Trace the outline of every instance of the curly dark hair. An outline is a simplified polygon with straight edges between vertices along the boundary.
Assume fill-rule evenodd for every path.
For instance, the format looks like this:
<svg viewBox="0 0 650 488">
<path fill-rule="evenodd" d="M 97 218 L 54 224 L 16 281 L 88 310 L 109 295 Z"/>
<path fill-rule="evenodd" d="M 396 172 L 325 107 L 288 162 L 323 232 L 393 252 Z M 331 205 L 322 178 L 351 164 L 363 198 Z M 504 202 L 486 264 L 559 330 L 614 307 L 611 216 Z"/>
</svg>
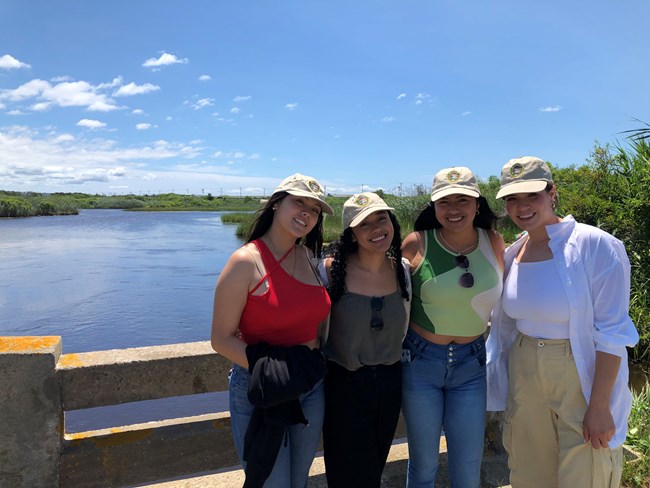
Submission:
<svg viewBox="0 0 650 488">
<path fill-rule="evenodd" d="M 490 207 L 485 197 L 479 196 L 477 199 L 479 213 L 475 216 L 473 223 L 473 227 L 489 230 L 494 229 L 499 218 Z M 415 220 L 414 227 L 414 231 L 421 231 L 434 229 L 443 227 L 435 215 L 435 209 L 434 202 L 429 202 L 423 209 Z"/>
<path fill-rule="evenodd" d="M 331 256 L 333 259 L 330 271 L 331 278 L 330 283 L 327 289 L 330 295 L 332 302 L 335 303 L 344 294 L 345 288 L 345 280 L 347 272 L 347 257 L 358 251 L 358 243 L 353 240 L 352 228 L 348 227 L 340 236 L 338 240 L 329 245 L 325 252 L 326 256 Z M 408 293 L 404 268 L 401 263 L 402 254 L 401 251 L 401 231 L 400 226 L 395 216 L 388 210 L 389 217 L 394 229 L 394 236 L 390 246 L 386 254 L 393 262 L 396 270 L 396 274 L 403 298 L 408 300 Z"/>
<path fill-rule="evenodd" d="M 248 237 L 245 243 L 248 243 L 260 238 L 266 234 L 270 228 L 274 218 L 275 212 L 272 207 L 282 201 L 289 193 L 282 191 L 273 194 L 262 208 L 257 213 L 257 215 L 253 223 Z M 311 250 L 314 256 L 319 256 L 323 245 L 323 213 L 321 212 L 318 217 L 317 222 L 313 229 L 305 237 L 296 239 L 296 244 L 302 244 L 306 247 Z"/>
</svg>

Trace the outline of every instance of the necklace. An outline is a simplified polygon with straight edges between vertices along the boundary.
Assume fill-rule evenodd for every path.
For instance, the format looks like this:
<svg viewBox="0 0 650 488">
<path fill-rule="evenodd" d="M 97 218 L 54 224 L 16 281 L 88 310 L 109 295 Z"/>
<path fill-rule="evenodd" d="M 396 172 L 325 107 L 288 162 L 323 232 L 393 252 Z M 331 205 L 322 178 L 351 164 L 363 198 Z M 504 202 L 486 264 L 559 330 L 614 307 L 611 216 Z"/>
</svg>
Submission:
<svg viewBox="0 0 650 488">
<path fill-rule="evenodd" d="M 461 255 L 466 253 L 469 251 L 473 250 L 478 244 L 478 238 L 477 240 L 472 242 L 472 244 L 465 248 L 461 250 L 456 250 L 456 248 L 448 243 L 448 242 L 444 237 L 442 231 L 438 231 L 437 234 L 441 239 L 444 245 L 450 250 L 458 255 Z"/>
<path fill-rule="evenodd" d="M 529 237 L 527 242 L 527 246 L 532 247 L 538 247 L 544 245 L 549 241 L 550 241 L 550 237 L 547 237 L 539 242 L 535 243 L 533 243 Z"/>
</svg>

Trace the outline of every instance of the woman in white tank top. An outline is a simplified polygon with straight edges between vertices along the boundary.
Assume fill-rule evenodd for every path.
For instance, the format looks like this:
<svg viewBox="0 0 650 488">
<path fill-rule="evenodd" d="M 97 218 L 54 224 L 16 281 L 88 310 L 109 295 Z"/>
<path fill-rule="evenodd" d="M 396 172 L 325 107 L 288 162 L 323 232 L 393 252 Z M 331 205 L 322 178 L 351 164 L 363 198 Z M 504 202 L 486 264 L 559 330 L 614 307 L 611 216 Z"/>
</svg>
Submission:
<svg viewBox="0 0 650 488">
<path fill-rule="evenodd" d="M 509 218 L 527 234 L 506 250 L 504 291 L 501 305 L 495 309 L 487 345 L 488 361 L 488 410 L 505 410 L 503 441 L 509 455 L 510 481 L 513 487 L 550 487 L 595 488 L 619 486 L 622 466 L 622 450 L 632 398 L 627 385 L 627 348 L 638 342 L 638 334 L 628 314 L 630 283 L 630 265 L 622 243 L 600 229 L 576 222 L 570 215 L 563 218 L 556 216 L 557 192 L 548 165 L 537 157 L 524 157 L 510 160 L 502 169 L 500 189 L 496 198 L 504 198 Z"/>
</svg>

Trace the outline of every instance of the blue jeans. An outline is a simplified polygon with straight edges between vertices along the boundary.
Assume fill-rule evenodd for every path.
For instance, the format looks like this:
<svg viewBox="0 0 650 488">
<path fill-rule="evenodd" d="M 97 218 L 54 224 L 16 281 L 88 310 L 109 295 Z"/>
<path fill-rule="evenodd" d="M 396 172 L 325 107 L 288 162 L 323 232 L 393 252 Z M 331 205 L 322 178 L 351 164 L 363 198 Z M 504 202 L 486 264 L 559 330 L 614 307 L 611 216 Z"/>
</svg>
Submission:
<svg viewBox="0 0 650 488">
<path fill-rule="evenodd" d="M 310 468 L 317 450 L 323 423 L 324 411 L 324 388 L 322 380 L 309 392 L 300 397 L 300 401 L 305 417 L 308 421 L 308 425 L 299 424 L 290 426 L 288 430 L 288 434 L 281 447 L 271 474 L 264 484 L 264 488 L 306 488 Z M 247 396 L 250 379 L 248 370 L 235 364 L 229 375 L 229 400 L 232 430 L 236 451 L 242 466 L 246 467 L 243 460 L 244 440 L 245 434 L 254 409 Z"/>
<path fill-rule="evenodd" d="M 407 487 L 433 487 L 438 469 L 440 436 L 443 427 L 448 450 L 448 463 L 452 488 L 478 488 L 480 484 L 480 471 L 483 452 L 486 408 L 486 361 L 485 342 L 482 336 L 468 344 L 437 345 L 428 341 L 409 328 L 403 347 L 403 391 L 402 408 L 407 428 L 409 452 Z"/>
</svg>

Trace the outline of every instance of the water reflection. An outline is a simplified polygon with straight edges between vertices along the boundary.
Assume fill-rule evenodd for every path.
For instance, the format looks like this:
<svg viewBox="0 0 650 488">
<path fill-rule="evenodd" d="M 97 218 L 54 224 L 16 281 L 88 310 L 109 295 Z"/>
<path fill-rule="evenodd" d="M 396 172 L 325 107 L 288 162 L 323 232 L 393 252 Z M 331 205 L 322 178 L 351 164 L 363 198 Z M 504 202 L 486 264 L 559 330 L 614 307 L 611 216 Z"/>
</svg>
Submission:
<svg viewBox="0 0 650 488">
<path fill-rule="evenodd" d="M 234 234 L 235 226 L 221 224 L 221 212 L 127 212 L 119 210 L 82 210 L 78 216 L 41 217 L 22 219 L 0 219 L 0 335 L 62 335 L 64 353 L 209 340 L 213 292 L 218 274 L 231 252 L 241 244 Z M 213 394 L 206 394 L 133 404 L 71 412 L 66 415 L 67 429 L 72 431 L 224 410 L 223 398 Z"/>
</svg>

